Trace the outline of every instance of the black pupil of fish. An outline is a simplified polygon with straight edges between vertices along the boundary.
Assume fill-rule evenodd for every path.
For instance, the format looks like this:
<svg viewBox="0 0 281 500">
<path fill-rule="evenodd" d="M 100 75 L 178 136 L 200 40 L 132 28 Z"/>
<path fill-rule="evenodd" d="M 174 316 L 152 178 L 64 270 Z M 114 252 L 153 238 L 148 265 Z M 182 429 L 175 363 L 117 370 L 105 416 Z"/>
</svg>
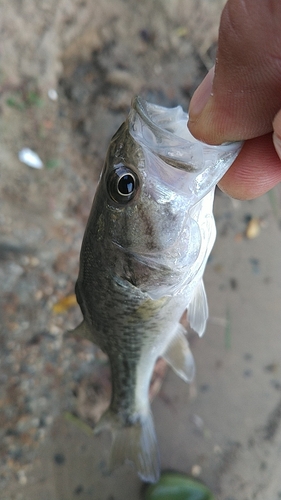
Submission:
<svg viewBox="0 0 281 500">
<path fill-rule="evenodd" d="M 126 174 L 121 177 L 118 182 L 118 191 L 121 195 L 126 196 L 130 195 L 134 192 L 135 184 L 135 180 L 133 176 L 129 174 Z"/>
</svg>

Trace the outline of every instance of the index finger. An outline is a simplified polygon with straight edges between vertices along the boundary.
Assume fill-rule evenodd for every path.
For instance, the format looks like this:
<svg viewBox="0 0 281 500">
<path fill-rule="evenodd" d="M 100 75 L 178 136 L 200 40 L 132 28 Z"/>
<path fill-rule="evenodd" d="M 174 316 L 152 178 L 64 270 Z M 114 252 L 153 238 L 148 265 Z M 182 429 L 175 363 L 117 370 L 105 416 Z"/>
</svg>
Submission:
<svg viewBox="0 0 281 500">
<path fill-rule="evenodd" d="M 253 199 L 263 194 L 271 189 L 281 181 L 281 162 L 274 147 L 271 132 L 261 137 L 250 139 L 245 142 L 240 153 L 230 168 L 218 184 L 221 190 L 234 198 L 241 199 Z"/>
</svg>

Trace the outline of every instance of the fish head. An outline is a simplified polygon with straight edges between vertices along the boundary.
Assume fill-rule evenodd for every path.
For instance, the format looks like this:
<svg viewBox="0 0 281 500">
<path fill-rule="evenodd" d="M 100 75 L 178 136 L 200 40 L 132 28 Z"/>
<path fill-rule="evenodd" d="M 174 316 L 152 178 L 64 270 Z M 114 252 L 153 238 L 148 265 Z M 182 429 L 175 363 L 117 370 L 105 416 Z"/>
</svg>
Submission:
<svg viewBox="0 0 281 500">
<path fill-rule="evenodd" d="M 106 229 L 107 237 L 126 252 L 158 258 L 164 251 L 167 255 L 169 248 L 176 246 L 179 237 L 184 227 L 187 232 L 186 223 L 190 201 L 183 189 L 179 189 L 179 185 L 185 186 L 188 179 L 188 170 L 183 170 L 165 162 L 163 158 L 140 140 L 140 135 L 137 129 L 139 118 L 139 112 L 133 107 L 127 119 L 112 138 L 98 188 L 100 204 L 104 206 L 102 212 L 106 217 L 106 221 L 103 225 Z M 151 124 L 143 124 L 144 133 L 149 133 Z"/>
<path fill-rule="evenodd" d="M 171 279 L 171 268 L 178 269 L 188 266 L 192 268 L 204 246 L 210 239 L 210 232 L 214 232 L 212 213 L 213 192 L 208 196 L 234 157 L 239 148 L 225 146 L 222 152 L 219 147 L 203 145 L 194 139 L 188 131 L 186 124 L 188 118 L 180 106 L 170 109 L 150 104 L 138 97 L 133 100 L 130 112 L 126 120 L 112 138 L 99 184 L 95 202 L 98 233 L 98 237 L 121 250 L 126 258 L 158 270 L 169 269 L 169 279 Z M 203 233 L 201 226 L 204 218 L 210 217 L 209 231 L 206 224 Z"/>
</svg>

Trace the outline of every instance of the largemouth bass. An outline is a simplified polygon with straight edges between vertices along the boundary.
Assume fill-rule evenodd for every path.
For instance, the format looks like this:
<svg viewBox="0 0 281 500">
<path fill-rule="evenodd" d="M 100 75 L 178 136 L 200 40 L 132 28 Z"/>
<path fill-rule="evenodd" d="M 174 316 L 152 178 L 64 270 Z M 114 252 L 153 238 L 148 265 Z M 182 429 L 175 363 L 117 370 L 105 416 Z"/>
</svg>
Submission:
<svg viewBox="0 0 281 500">
<path fill-rule="evenodd" d="M 215 185 L 235 159 L 241 147 L 238 143 L 219 146 L 209 146 L 194 140 L 187 128 L 187 114 L 179 107 L 169 109 L 148 103 L 136 96 L 126 120 L 112 138 L 85 232 L 81 250 L 79 275 L 76 285 L 76 294 L 84 319 L 75 332 L 93 341 L 109 356 L 112 378 L 112 396 L 110 406 L 97 425 L 95 432 L 108 427 L 112 432 L 111 469 L 127 460 L 134 463 L 140 477 L 145 481 L 154 482 L 159 478 L 159 456 L 148 396 L 150 380 L 157 357 L 163 356 L 179 376 L 189 382 L 194 375 L 194 363 L 183 326 L 178 322 L 187 308 L 190 326 L 202 336 L 208 316 L 208 307 L 202 278 L 206 263 L 215 239 L 216 232 L 212 209 Z"/>
</svg>

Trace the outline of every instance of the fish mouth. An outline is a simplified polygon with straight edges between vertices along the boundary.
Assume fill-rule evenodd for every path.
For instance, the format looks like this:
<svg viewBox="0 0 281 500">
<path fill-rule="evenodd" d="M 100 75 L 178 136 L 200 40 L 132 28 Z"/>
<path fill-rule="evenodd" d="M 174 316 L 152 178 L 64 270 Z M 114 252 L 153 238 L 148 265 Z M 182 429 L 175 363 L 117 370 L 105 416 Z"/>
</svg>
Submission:
<svg viewBox="0 0 281 500">
<path fill-rule="evenodd" d="M 152 151 L 167 164 L 175 168 L 189 172 L 193 172 L 198 170 L 198 162 L 193 162 L 200 152 L 195 139 L 188 131 L 187 127 L 184 131 L 185 135 L 189 137 L 190 143 L 184 138 L 177 134 L 183 133 L 179 126 L 187 123 L 186 120 L 186 115 L 180 105 L 174 108 L 166 108 L 149 103 L 139 96 L 132 99 L 132 106 L 129 118 L 131 135 L 138 135 L 138 142 L 141 142 Z M 142 122 L 142 139 L 138 134 L 140 122 Z"/>
<path fill-rule="evenodd" d="M 192 203 L 201 199 L 215 186 L 231 165 L 242 147 L 243 142 L 237 142 L 214 146 L 203 143 L 195 139 L 187 128 L 188 114 L 184 112 L 181 106 L 167 108 L 146 102 L 143 98 L 137 96 L 132 99 L 132 104 L 128 119 L 129 133 L 142 148 L 146 161 L 158 165 L 157 177 L 161 177 L 161 171 L 169 169 L 178 173 L 164 175 L 172 178 L 166 183 L 173 189 L 176 176 L 177 185 L 175 189 L 178 193 L 193 195 Z M 148 174 L 153 176 L 153 169 L 153 165 Z M 182 180 L 178 179 L 182 174 Z"/>
</svg>

